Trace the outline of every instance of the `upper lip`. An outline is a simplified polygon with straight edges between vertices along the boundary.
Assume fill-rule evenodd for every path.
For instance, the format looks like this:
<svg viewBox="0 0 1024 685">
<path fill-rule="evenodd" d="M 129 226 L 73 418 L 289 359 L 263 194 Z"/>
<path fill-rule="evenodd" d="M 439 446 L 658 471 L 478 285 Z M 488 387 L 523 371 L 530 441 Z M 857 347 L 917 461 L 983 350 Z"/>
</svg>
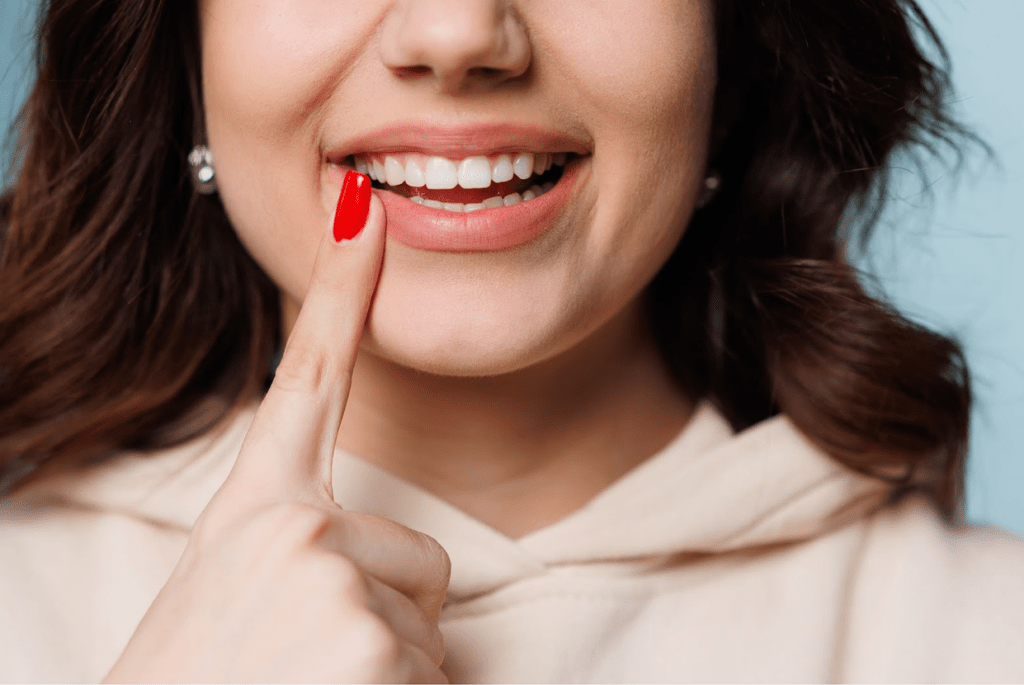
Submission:
<svg viewBox="0 0 1024 685">
<path fill-rule="evenodd" d="M 415 122 L 389 124 L 334 144 L 328 144 L 325 150 L 325 161 L 341 165 L 346 157 L 367 152 L 416 152 L 456 159 L 479 155 L 521 152 L 565 152 L 588 155 L 592 147 L 590 141 L 533 125 L 517 123 L 483 123 L 455 126 L 447 126 Z"/>
</svg>

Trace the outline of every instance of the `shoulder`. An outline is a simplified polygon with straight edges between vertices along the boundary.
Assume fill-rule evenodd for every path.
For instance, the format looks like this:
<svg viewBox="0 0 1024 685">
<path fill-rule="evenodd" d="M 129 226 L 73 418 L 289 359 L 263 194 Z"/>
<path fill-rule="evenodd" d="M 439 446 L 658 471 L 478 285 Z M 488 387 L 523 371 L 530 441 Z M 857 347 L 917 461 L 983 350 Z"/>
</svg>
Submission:
<svg viewBox="0 0 1024 685">
<path fill-rule="evenodd" d="M 191 525 L 229 470 L 252 415 L 246 411 L 222 429 L 179 447 L 148 455 L 126 453 L 101 466 L 49 479 L 0 501 L 0 651 L 0 681 L 51 681 L 74 682 L 99 681 L 113 664 L 145 612 L 169 576 L 185 546 Z"/>
<path fill-rule="evenodd" d="M 0 502 L 0 616 L 0 681 L 27 682 L 51 681 L 96 682 L 104 676 L 168 575 L 182 549 L 186 536 L 129 516 L 52 503 Z"/>
<path fill-rule="evenodd" d="M 884 509 L 865 522 L 864 536 L 848 604 L 850 637 L 845 660 L 847 671 L 842 679 L 869 681 L 873 680 L 984 681 L 1024 681 L 1024 539 L 980 525 L 947 525 L 929 504 L 918 498 L 909 498 L 897 506 Z"/>
</svg>

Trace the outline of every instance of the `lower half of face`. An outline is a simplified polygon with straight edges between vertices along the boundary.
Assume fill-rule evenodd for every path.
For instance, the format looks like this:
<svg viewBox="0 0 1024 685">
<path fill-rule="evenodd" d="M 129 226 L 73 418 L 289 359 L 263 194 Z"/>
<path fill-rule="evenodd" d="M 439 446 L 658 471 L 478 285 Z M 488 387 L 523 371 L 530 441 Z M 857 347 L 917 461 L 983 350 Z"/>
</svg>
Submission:
<svg viewBox="0 0 1024 685">
<path fill-rule="evenodd" d="M 706 1 L 678 0 L 647 3 L 638 11 L 632 0 L 600 0 L 581 13 L 575 3 L 522 2 L 508 15 L 509 3 L 448 3 L 440 16 L 418 1 L 368 2 L 334 22 L 325 20 L 339 3 L 267 1 L 256 6 L 229 0 L 206 0 L 203 10 L 204 82 L 209 134 L 223 203 L 246 248 L 280 287 L 287 312 L 301 307 L 318 244 L 332 215 L 344 171 L 351 166 L 372 173 L 388 212 L 389 239 L 363 349 L 403 366 L 446 375 L 489 375 L 521 369 L 573 348 L 635 302 L 677 244 L 692 212 L 704 171 L 714 86 L 714 45 Z M 494 45 L 517 43 L 522 54 L 487 54 L 487 31 Z M 449 21 L 477 35 L 444 33 Z"/>
</svg>

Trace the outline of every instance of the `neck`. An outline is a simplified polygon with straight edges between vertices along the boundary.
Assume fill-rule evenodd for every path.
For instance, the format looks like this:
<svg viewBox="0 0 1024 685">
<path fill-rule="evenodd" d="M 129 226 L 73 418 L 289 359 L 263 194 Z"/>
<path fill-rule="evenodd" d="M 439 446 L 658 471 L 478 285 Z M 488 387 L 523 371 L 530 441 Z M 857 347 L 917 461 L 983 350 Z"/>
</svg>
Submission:
<svg viewBox="0 0 1024 685">
<path fill-rule="evenodd" d="M 517 538 L 564 518 L 672 440 L 692 415 L 693 406 L 672 384 L 637 303 L 572 350 L 530 368 L 499 376 L 468 378 L 436 376 L 398 366 L 364 352 L 359 355 L 338 446 L 428 491 L 506 535 Z"/>
</svg>

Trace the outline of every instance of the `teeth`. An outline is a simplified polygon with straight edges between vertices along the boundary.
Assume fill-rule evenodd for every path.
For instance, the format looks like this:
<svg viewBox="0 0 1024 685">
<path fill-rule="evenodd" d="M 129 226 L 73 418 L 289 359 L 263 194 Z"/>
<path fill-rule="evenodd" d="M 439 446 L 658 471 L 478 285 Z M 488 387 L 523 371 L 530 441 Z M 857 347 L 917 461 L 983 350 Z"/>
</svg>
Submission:
<svg viewBox="0 0 1024 685">
<path fill-rule="evenodd" d="M 408 157 L 404 170 L 406 184 L 412 187 L 422 187 L 426 185 L 426 177 L 423 165 L 417 160 L 412 157 Z"/>
<path fill-rule="evenodd" d="M 442 157 L 434 156 L 428 158 L 425 171 L 426 187 L 429 189 L 450 189 L 458 186 L 458 170 L 455 164 L 451 161 Z"/>
<path fill-rule="evenodd" d="M 513 164 L 514 174 L 519 178 L 525 180 L 532 176 L 534 167 L 534 155 L 531 153 L 521 153 L 515 157 Z"/>
<path fill-rule="evenodd" d="M 517 193 L 512 193 L 504 197 L 495 196 L 486 200 L 482 203 L 442 203 L 438 201 L 426 199 L 418 196 L 413 196 L 408 199 L 418 204 L 436 209 L 441 209 L 451 212 L 461 213 L 478 211 L 484 209 L 492 209 L 502 207 L 507 207 L 542 196 L 553 187 L 554 183 L 547 183 L 542 186 L 534 185 L 521 195 Z"/>
<path fill-rule="evenodd" d="M 492 178 L 492 172 L 491 165 L 487 158 L 483 156 L 476 156 L 464 159 L 460 164 L 458 168 L 458 184 L 464 188 L 473 189 L 486 188 L 490 186 Z"/>
<path fill-rule="evenodd" d="M 533 170 L 535 174 L 539 175 L 544 173 L 548 167 L 549 155 L 543 153 L 535 155 Z"/>
<path fill-rule="evenodd" d="M 495 162 L 492 172 L 492 178 L 493 182 L 498 183 L 510 181 L 514 176 L 514 170 L 512 160 L 509 155 L 500 155 Z"/>
<path fill-rule="evenodd" d="M 403 166 L 395 157 L 387 156 L 384 162 L 386 182 L 388 185 L 395 186 L 405 183 L 405 171 Z"/>
<path fill-rule="evenodd" d="M 439 156 L 426 156 L 414 153 L 356 157 L 354 163 L 356 170 L 370 176 L 373 180 L 392 186 L 407 185 L 412 188 L 444 190 L 459 186 L 469 189 L 484 189 L 495 183 L 504 183 L 517 178 L 524 180 L 544 174 L 553 166 L 564 166 L 569 158 L 567 153 L 537 153 L 523 152 L 515 155 L 501 154 L 492 159 L 482 155 L 473 156 L 460 160 L 453 160 Z M 477 211 L 484 208 L 496 208 L 535 198 L 554 186 L 550 182 L 541 187 L 536 184 L 523 194 L 514 193 L 503 198 L 496 196 L 482 203 L 459 204 L 434 202 L 417 198 L 421 204 L 446 208 L 450 211 Z"/>
</svg>

